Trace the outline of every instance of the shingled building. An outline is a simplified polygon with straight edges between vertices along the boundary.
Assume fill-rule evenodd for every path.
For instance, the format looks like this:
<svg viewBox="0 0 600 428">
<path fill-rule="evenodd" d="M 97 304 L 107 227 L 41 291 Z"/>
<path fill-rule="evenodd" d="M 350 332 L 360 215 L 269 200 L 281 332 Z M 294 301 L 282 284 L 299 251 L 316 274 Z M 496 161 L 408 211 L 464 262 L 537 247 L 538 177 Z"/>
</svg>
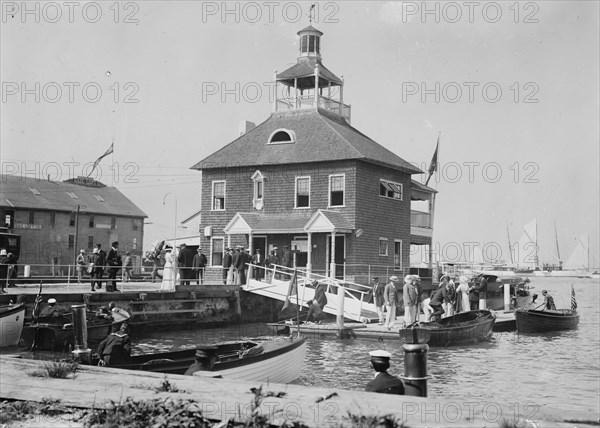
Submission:
<svg viewBox="0 0 600 428">
<path fill-rule="evenodd" d="M 280 250 L 287 245 L 294 251 L 295 265 L 316 273 L 364 282 L 369 273 L 408 274 L 410 244 L 431 245 L 431 224 L 429 212 L 413 212 L 411 226 L 411 199 L 431 201 L 435 191 L 412 180 L 411 176 L 422 171 L 351 126 L 351 107 L 343 102 L 344 81 L 323 65 L 320 52 L 322 32 L 310 26 L 300 31 L 300 55 L 296 64 L 276 76 L 277 95 L 274 111 L 268 119 L 192 167 L 202 172 L 202 205 L 201 216 L 204 233 L 200 245 L 210 251 L 209 263 L 215 268 L 221 265 L 224 248 L 239 245 L 249 247 L 252 253 L 259 248 L 267 255 L 275 246 Z"/>
</svg>

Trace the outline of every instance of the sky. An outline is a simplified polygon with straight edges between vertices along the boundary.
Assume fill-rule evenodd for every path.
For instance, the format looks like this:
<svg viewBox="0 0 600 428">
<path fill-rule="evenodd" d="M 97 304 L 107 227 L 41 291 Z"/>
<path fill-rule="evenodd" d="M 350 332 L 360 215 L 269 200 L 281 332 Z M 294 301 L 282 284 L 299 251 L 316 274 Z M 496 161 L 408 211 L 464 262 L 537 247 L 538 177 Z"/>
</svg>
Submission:
<svg viewBox="0 0 600 428">
<path fill-rule="evenodd" d="M 495 2 L 316 2 L 313 25 L 324 33 L 320 44 L 324 65 L 345 80 L 344 101 L 352 106 L 352 126 L 423 170 L 427 170 L 439 136 L 439 169 L 429 184 L 440 192 L 436 200 L 434 242 L 442 260 L 467 259 L 473 242 L 491 250 L 489 257 L 509 260 L 507 229 L 512 243 L 518 240 L 526 224 L 537 218 L 540 260 L 554 263 L 555 222 L 563 261 L 583 234 L 589 236 L 591 265 L 598 266 L 600 176 L 599 171 L 599 2 L 591 1 Z M 175 210 L 179 222 L 200 209 L 200 173 L 189 168 L 238 136 L 240 121 L 264 122 L 272 111 L 273 74 L 294 64 L 298 55 L 298 31 L 308 25 L 309 2 L 145 2 L 2 2 L 0 55 L 2 88 L 0 149 L 2 173 L 58 179 L 89 173 L 89 165 L 114 142 L 114 153 L 103 160 L 93 176 L 106 184 L 116 186 L 148 215 L 144 245 L 173 236 Z M 179 229 L 178 236 L 194 233 Z M 412 177 L 424 182 L 426 175 Z"/>
</svg>

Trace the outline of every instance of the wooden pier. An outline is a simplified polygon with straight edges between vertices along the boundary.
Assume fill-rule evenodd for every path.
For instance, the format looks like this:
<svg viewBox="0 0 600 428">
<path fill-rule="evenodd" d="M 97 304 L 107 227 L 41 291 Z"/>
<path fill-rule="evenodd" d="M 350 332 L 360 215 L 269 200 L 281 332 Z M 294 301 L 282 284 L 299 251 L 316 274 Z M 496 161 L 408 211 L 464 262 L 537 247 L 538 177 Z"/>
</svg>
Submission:
<svg viewBox="0 0 600 428">
<path fill-rule="evenodd" d="M 168 375 L 91 366 L 81 366 L 74 379 L 62 379 L 31 377 L 27 373 L 44 368 L 45 361 L 28 360 L 2 356 L 0 360 L 0 399 L 39 401 L 49 398 L 59 399 L 62 405 L 77 408 L 109 408 L 111 401 L 122 402 L 130 396 L 137 401 L 170 398 L 175 399 L 194 400 L 206 418 L 216 421 L 231 419 L 242 422 L 250 417 L 254 395 L 249 389 L 262 386 L 255 383 L 194 376 Z M 285 422 L 298 422 L 310 427 L 348 427 L 355 426 L 349 419 L 350 415 L 359 416 L 378 416 L 391 415 L 411 427 L 441 427 L 454 426 L 469 427 L 498 426 L 504 419 L 514 422 L 514 426 L 559 427 L 572 427 L 573 423 L 562 423 L 567 416 L 557 411 L 553 413 L 535 414 L 535 423 L 522 421 L 518 426 L 511 403 L 490 403 L 478 400 L 475 393 L 470 403 L 461 403 L 451 399 L 427 398 L 370 393 L 333 388 L 319 388 L 288 384 L 263 384 L 263 394 L 284 392 L 283 397 L 269 396 L 264 398 L 258 410 L 277 426 Z M 154 392 L 166 377 L 171 384 L 176 386 L 180 392 Z M 493 414 L 488 411 L 490 404 L 494 406 Z M 80 426 L 75 423 L 67 426 Z"/>
</svg>

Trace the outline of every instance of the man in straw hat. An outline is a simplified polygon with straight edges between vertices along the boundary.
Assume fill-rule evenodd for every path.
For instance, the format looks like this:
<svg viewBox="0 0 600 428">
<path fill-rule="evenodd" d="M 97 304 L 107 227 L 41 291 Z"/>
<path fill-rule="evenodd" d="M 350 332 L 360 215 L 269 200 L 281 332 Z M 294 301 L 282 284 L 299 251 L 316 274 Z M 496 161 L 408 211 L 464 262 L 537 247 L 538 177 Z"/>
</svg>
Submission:
<svg viewBox="0 0 600 428">
<path fill-rule="evenodd" d="M 404 279 L 403 291 L 404 311 L 404 321 L 407 326 L 417 321 L 418 317 L 419 297 L 419 293 L 414 276 L 412 275 L 407 275 Z"/>
<path fill-rule="evenodd" d="M 371 364 L 375 372 L 375 377 L 366 386 L 365 391 L 390 394 L 404 395 L 404 386 L 401 380 L 395 376 L 388 374 L 387 371 L 390 366 L 391 353 L 383 350 L 370 351 L 371 360 Z"/>
<path fill-rule="evenodd" d="M 384 287 L 384 300 L 387 313 L 386 321 L 384 325 L 390 331 L 395 322 L 396 312 L 397 291 L 396 286 L 398 280 L 398 276 L 392 276 L 389 278 L 390 282 Z"/>
</svg>

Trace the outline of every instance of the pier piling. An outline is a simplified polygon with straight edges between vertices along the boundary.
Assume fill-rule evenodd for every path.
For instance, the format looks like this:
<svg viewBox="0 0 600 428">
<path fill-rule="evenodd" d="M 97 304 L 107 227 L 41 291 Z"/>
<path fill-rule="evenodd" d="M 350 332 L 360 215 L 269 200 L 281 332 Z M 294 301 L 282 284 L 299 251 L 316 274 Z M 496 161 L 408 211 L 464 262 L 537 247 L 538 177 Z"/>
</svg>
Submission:
<svg viewBox="0 0 600 428">
<path fill-rule="evenodd" d="M 408 343 L 403 345 L 404 353 L 404 376 L 401 376 L 405 387 L 405 395 L 412 396 L 427 397 L 427 381 L 429 377 L 427 374 L 427 354 L 429 346 L 423 343 L 418 343 L 417 330 L 413 328 L 413 343 Z"/>
<path fill-rule="evenodd" d="M 91 351 L 87 345 L 87 330 L 86 309 L 86 305 L 72 305 L 71 307 L 73 319 L 73 329 L 75 338 L 74 342 L 75 348 L 72 353 L 75 360 L 86 363 L 90 363 Z"/>
</svg>

